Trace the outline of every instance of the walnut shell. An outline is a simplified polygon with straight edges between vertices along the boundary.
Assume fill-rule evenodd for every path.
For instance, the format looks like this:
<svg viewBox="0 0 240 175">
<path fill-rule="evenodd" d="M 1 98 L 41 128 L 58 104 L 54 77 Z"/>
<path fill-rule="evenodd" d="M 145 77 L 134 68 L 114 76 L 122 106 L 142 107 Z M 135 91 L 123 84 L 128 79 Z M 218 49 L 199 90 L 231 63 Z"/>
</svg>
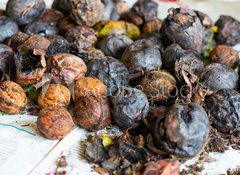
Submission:
<svg viewBox="0 0 240 175">
<path fill-rule="evenodd" d="M 74 55 L 65 53 L 60 53 L 51 57 L 48 63 L 50 71 L 53 77 L 52 78 L 52 79 L 54 83 L 65 84 L 67 85 L 73 83 L 73 81 L 80 79 L 84 77 L 86 72 L 87 72 L 87 67 L 82 59 Z"/>
<path fill-rule="evenodd" d="M 83 0 L 73 0 L 69 3 L 71 3 L 71 17 L 76 23 L 80 25 L 83 24 L 90 26 L 92 26 L 98 22 L 100 21 L 104 11 L 104 5 L 101 0 L 87 0 L 89 1 Z"/>
<path fill-rule="evenodd" d="M 7 113 L 12 114 L 20 114 L 26 105 L 27 105 L 28 101 L 27 97 L 24 91 L 21 87 L 21 86 L 16 83 L 12 81 L 5 81 L 0 83 L 0 110 Z"/>
<path fill-rule="evenodd" d="M 78 101 L 77 102 L 75 105 L 75 111 L 77 122 L 79 125 L 79 126 L 88 130 L 93 131 L 100 130 L 106 127 L 111 124 L 110 110 L 108 102 L 106 98 L 102 98 L 101 96 L 96 96 L 92 95 L 83 98 Z"/>
<path fill-rule="evenodd" d="M 41 79 L 43 75 L 46 70 L 46 62 L 45 57 L 47 49 L 50 44 L 50 41 L 44 37 L 40 35 L 33 35 L 30 37 L 17 48 L 18 54 L 17 53 L 15 58 L 16 68 L 16 82 L 23 85 L 29 85 L 33 84 L 37 82 Z"/>
<path fill-rule="evenodd" d="M 66 135 L 70 133 L 74 126 L 74 124 L 72 118 L 70 114 L 65 108 L 51 107 L 46 107 L 40 111 L 39 116 L 37 120 L 37 126 L 40 133 L 44 135 L 43 136 L 49 139 L 55 140 L 64 138 Z"/>
<path fill-rule="evenodd" d="M 106 96 L 107 91 L 107 87 L 103 84 L 103 82 L 98 79 L 94 77 L 85 77 L 81 79 L 76 81 L 75 83 L 74 90 L 74 100 L 77 101 L 89 95 L 95 95 Z"/>
<path fill-rule="evenodd" d="M 40 94 L 38 98 L 38 105 L 42 108 L 52 106 L 52 105 L 60 107 L 66 107 L 68 106 L 70 102 L 71 96 L 70 90 L 66 87 L 62 85 L 58 84 L 50 84 L 48 87 L 44 88 L 43 89 Z"/>
<path fill-rule="evenodd" d="M 142 80 L 141 79 L 140 85 L 143 91 L 147 96 L 149 98 L 150 98 L 155 101 L 163 101 L 167 100 L 171 97 L 171 93 L 175 90 L 177 82 L 176 81 L 174 77 L 169 73 L 164 71 L 160 71 L 156 70 L 157 71 L 152 71 L 146 74 Z"/>
<path fill-rule="evenodd" d="M 74 43 L 78 48 L 83 49 L 90 47 L 96 46 L 97 42 L 97 32 L 93 29 L 89 27 L 84 25 L 80 25 L 80 26 L 73 27 L 71 28 L 66 32 L 65 37 L 70 43 Z"/>
</svg>

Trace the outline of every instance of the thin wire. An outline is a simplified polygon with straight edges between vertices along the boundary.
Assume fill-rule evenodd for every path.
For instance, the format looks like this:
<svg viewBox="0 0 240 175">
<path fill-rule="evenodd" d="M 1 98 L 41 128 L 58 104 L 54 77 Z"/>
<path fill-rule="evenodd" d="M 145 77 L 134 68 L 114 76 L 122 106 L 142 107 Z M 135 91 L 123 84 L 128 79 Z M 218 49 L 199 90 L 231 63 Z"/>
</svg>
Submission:
<svg viewBox="0 0 240 175">
<path fill-rule="evenodd" d="M 22 131 L 34 136 L 36 135 L 36 134 L 21 128 L 17 127 L 13 125 L 0 123 L 0 127 L 1 126 L 11 127 L 20 131 Z"/>
</svg>

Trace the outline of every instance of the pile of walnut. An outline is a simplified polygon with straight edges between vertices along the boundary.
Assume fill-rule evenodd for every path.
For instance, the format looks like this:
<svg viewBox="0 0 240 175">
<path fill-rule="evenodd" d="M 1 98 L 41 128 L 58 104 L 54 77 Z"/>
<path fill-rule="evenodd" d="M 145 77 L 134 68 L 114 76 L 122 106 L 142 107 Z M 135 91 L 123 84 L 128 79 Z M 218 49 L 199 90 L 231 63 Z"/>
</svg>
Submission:
<svg viewBox="0 0 240 175">
<path fill-rule="evenodd" d="M 93 140 L 86 145 L 86 159 L 99 165 L 104 173 L 117 174 L 149 174 L 175 175 L 179 174 L 179 158 L 192 158 L 217 141 L 224 134 L 224 138 L 229 138 L 229 143 L 237 145 L 240 149 L 240 105 L 240 95 L 238 91 L 239 77 L 237 70 L 239 66 L 239 53 L 231 47 L 240 42 L 240 21 L 229 16 L 223 15 L 214 24 L 208 15 L 191 9 L 186 5 L 180 3 L 178 8 L 169 9 L 167 17 L 162 20 L 157 17 L 158 11 L 158 4 L 152 0 L 138 0 L 131 9 L 122 0 L 54 0 L 51 10 L 47 9 L 44 0 L 9 0 L 5 10 L 0 11 L 0 80 L 0 111 L 11 114 L 20 114 L 29 102 L 37 104 L 40 110 L 38 114 L 37 126 L 41 134 L 48 139 L 61 139 L 71 132 L 74 126 L 73 117 L 79 126 L 90 131 L 97 131 L 114 124 L 119 126 L 124 133 L 121 137 L 113 139 L 96 135 Z M 217 133 L 221 136 L 216 138 L 213 133 Z M 68 111 L 73 107 L 73 115 Z"/>
</svg>

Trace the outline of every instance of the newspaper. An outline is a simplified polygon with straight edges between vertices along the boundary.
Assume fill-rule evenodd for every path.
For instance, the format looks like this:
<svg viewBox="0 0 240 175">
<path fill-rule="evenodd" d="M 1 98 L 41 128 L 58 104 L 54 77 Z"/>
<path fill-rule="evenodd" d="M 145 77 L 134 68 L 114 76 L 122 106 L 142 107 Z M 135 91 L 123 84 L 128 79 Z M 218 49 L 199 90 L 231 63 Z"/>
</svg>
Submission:
<svg viewBox="0 0 240 175">
<path fill-rule="evenodd" d="M 90 134 L 96 134 L 87 131 L 76 126 L 71 133 L 67 135 L 64 139 L 60 140 L 49 140 L 45 138 L 38 132 L 36 124 L 37 116 L 23 115 L 0 115 L 0 175 L 9 175 L 13 174 L 24 175 L 42 175 L 46 174 L 51 175 L 56 172 L 57 166 L 57 161 L 60 157 L 64 155 L 68 164 L 62 171 L 66 171 L 68 175 L 94 175 L 98 173 L 92 171 L 92 165 L 82 158 L 80 152 L 83 151 L 81 144 L 86 138 Z M 103 133 L 107 133 L 110 135 L 119 135 L 122 133 L 116 126 L 111 129 L 107 128 L 98 132 Z M 61 171 L 61 168 L 57 170 Z"/>
<path fill-rule="evenodd" d="M 0 167 L 1 175 L 8 175 L 13 174 L 24 175 L 29 174 L 33 175 L 48 174 L 55 171 L 57 167 L 57 163 L 56 162 L 61 155 L 65 155 L 67 159 L 68 165 L 64 170 L 69 174 L 82 174 L 86 175 L 91 174 L 97 174 L 91 172 L 91 165 L 89 164 L 80 157 L 80 142 L 86 138 L 86 131 L 77 127 L 67 136 L 61 140 L 54 141 L 46 139 L 37 131 L 36 122 L 37 116 L 21 115 L 0 115 Z"/>
</svg>

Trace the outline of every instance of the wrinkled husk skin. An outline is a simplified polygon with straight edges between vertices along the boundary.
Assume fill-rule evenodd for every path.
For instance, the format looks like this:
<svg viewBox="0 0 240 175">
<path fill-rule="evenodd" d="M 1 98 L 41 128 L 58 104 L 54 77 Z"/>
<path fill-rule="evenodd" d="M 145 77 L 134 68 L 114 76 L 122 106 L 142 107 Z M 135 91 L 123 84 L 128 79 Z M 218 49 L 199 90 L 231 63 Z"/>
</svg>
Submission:
<svg viewBox="0 0 240 175">
<path fill-rule="evenodd" d="M 90 95 L 91 96 L 87 96 L 77 101 L 75 105 L 75 115 L 78 123 L 80 127 L 84 128 L 91 131 L 95 131 L 100 130 L 110 125 L 111 121 L 110 111 L 108 102 L 106 98 L 100 96 Z"/>
<path fill-rule="evenodd" d="M 155 138 L 155 143 L 166 152 L 171 155 L 181 158 L 191 158 L 198 154 L 204 147 L 206 145 L 209 133 L 209 121 L 208 116 L 205 111 L 202 107 L 194 103 L 184 104 L 177 104 L 177 103 L 170 107 L 164 115 L 164 117 L 159 118 L 155 124 L 154 136 Z"/>
<path fill-rule="evenodd" d="M 65 108 L 53 107 L 46 107 L 40 111 L 39 116 L 37 120 L 37 126 L 40 133 L 45 137 L 52 140 L 62 139 L 63 138 L 73 130 L 74 124 L 72 118 L 70 114 Z"/>
<path fill-rule="evenodd" d="M 169 15 L 164 20 L 162 24 L 161 31 L 163 41 L 166 46 L 168 46 L 171 44 L 176 43 L 180 45 L 183 49 L 190 50 L 196 50 L 196 51 L 200 50 L 201 44 L 202 46 L 203 36 L 203 27 L 200 21 L 194 12 L 189 9 L 187 10 L 176 8 L 178 9 L 170 9 L 169 11 Z"/>
<path fill-rule="evenodd" d="M 76 80 L 80 79 L 84 77 L 86 72 L 87 72 L 87 67 L 82 59 L 74 55 L 65 53 L 58 53 L 60 54 L 53 55 L 50 59 L 48 63 L 49 67 L 49 70 L 52 75 L 52 79 L 54 83 L 65 84 L 63 85 L 68 85 L 72 83 Z"/>
<path fill-rule="evenodd" d="M 77 101 L 83 98 L 91 95 L 95 95 L 99 96 L 106 97 L 107 92 L 107 88 L 106 87 L 103 83 L 103 82 L 98 79 L 94 77 L 85 77 L 81 79 L 76 81 L 74 85 L 74 100 Z"/>
<path fill-rule="evenodd" d="M 88 26 L 92 26 L 98 22 L 100 21 L 104 11 L 104 4 L 100 1 L 102 0 L 87 0 L 89 1 L 83 0 L 73 0 L 69 3 L 71 3 L 71 16 L 74 21 L 79 25 L 84 24 Z"/>
<path fill-rule="evenodd" d="M 70 90 L 66 87 L 62 85 L 58 84 L 51 84 L 45 88 L 42 89 L 41 94 L 40 92 L 37 102 L 38 100 L 38 105 L 42 108 L 52 106 L 52 105 L 60 107 L 66 107 L 68 106 L 70 102 L 71 96 Z"/>
</svg>

